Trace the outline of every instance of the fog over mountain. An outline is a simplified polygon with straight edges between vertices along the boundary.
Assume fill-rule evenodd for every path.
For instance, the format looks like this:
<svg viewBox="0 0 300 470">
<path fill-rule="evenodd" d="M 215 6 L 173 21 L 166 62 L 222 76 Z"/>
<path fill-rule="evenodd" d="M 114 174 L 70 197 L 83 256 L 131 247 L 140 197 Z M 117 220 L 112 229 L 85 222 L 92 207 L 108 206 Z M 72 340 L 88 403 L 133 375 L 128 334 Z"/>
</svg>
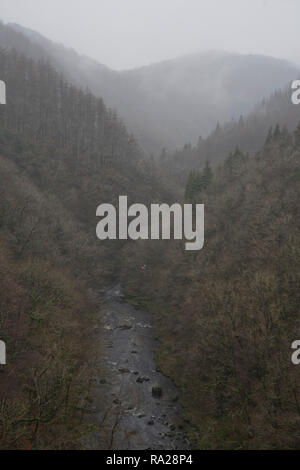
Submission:
<svg viewBox="0 0 300 470">
<path fill-rule="evenodd" d="M 189 54 L 201 53 L 207 50 L 225 50 L 243 54 L 259 54 L 288 60 L 300 64 L 298 43 L 300 4 L 298 0 L 178 0 L 55 0 L 48 1 L 33 0 L 1 0 L 1 17 L 4 21 L 17 23 L 39 32 L 53 41 L 61 43 L 106 65 L 115 70 L 132 69 Z"/>
<path fill-rule="evenodd" d="M 116 109 L 128 127 L 138 139 L 146 153 L 159 153 L 164 146 L 172 150 L 190 141 L 194 144 L 199 136 L 207 136 L 216 126 L 218 122 L 222 123 L 238 118 L 242 114 L 246 114 L 252 110 L 253 105 L 272 93 L 276 89 L 284 87 L 299 74 L 296 66 L 286 61 L 264 56 L 235 54 L 218 51 L 212 51 L 183 57 L 123 72 L 115 71 L 89 58 L 48 40 L 39 34 L 15 24 L 1 27 L 0 38 L 2 46 L 11 47 L 14 41 L 17 49 L 28 53 L 34 58 L 47 58 L 77 85 L 90 88 L 92 92 L 102 97 L 107 105 Z M 12 41 L 13 32 L 21 33 L 27 37 L 30 42 L 23 41 L 21 37 L 17 37 Z"/>
</svg>

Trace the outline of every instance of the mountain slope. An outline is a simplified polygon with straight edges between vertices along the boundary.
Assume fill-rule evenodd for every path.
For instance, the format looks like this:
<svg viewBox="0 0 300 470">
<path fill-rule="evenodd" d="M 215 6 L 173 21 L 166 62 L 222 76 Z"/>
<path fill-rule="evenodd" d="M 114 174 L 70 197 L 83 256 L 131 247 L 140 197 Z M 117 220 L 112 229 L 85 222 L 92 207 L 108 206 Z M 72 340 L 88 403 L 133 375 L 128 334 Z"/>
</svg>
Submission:
<svg viewBox="0 0 300 470">
<path fill-rule="evenodd" d="M 124 72 L 116 72 L 90 59 L 49 41 L 36 33 L 16 25 L 1 25 L 0 30 L 0 43 L 5 47 L 15 47 L 28 55 L 48 57 L 54 66 L 76 85 L 87 86 L 97 95 L 103 97 L 107 105 L 116 109 L 147 152 L 158 152 L 165 146 L 174 149 L 189 141 L 195 142 L 200 135 L 206 136 L 215 128 L 217 121 L 221 123 L 251 111 L 253 104 L 270 95 L 274 90 L 285 86 L 298 75 L 298 68 L 284 61 L 262 56 L 247 56 L 218 52 L 210 52 L 176 59 Z M 25 37 L 24 44 L 21 37 Z"/>
<path fill-rule="evenodd" d="M 267 96 L 275 89 L 283 87 L 296 76 L 296 69 L 292 66 L 285 62 L 262 56 L 246 56 L 216 52 L 208 53 L 186 57 L 128 72 L 125 75 L 127 81 L 131 80 L 138 95 L 137 99 L 133 100 L 136 105 L 135 113 L 145 128 L 154 130 L 162 143 L 165 135 L 166 147 L 169 143 L 173 147 L 190 141 L 195 142 L 199 135 L 206 136 L 214 129 L 218 121 L 222 123 L 230 120 L 250 111 L 255 103 Z M 147 111 L 143 115 L 143 108 Z"/>
<path fill-rule="evenodd" d="M 191 424 L 191 437 L 197 449 L 299 449 L 299 368 L 291 362 L 291 343 L 299 338 L 300 226 L 299 198 L 300 194 L 300 124 L 294 136 L 280 129 L 273 133 L 255 158 L 251 158 L 239 151 L 231 155 L 215 173 L 211 182 L 195 196 L 194 202 L 205 204 L 205 244 L 203 250 L 189 255 L 178 242 L 162 242 L 155 246 L 153 242 L 139 252 L 139 263 L 147 268 L 133 283 L 134 266 L 130 263 L 123 267 L 123 280 L 127 287 L 127 295 L 147 306 L 152 311 L 161 339 L 157 355 L 158 364 L 181 388 L 186 418 Z"/>
<path fill-rule="evenodd" d="M 8 85 L 7 104 L 0 107 L 0 286 L 0 339 L 6 342 L 8 364 L 1 367 L 0 414 L 0 449 L 73 449 L 81 446 L 80 438 L 88 429 L 83 420 L 84 413 L 90 412 L 90 391 L 95 371 L 94 366 L 97 355 L 93 334 L 99 326 L 99 293 L 100 288 L 118 274 L 121 255 L 122 244 L 117 241 L 107 243 L 97 240 L 95 232 L 97 222 L 96 207 L 103 202 L 118 203 L 119 194 L 127 194 L 131 200 L 148 202 L 159 195 L 158 184 L 150 160 L 145 161 L 136 143 L 115 113 L 107 109 L 102 100 L 69 84 L 47 63 L 30 59 L 14 51 L 0 49 L 0 63 L 1 77 Z M 104 371 L 100 369 L 97 374 L 103 375 Z"/>
<path fill-rule="evenodd" d="M 237 146 L 252 156 L 262 147 L 269 132 L 275 131 L 278 126 L 292 132 L 297 124 L 300 120 L 300 106 L 294 105 L 291 100 L 291 88 L 286 88 L 273 93 L 268 99 L 263 99 L 261 103 L 257 104 L 252 112 L 235 120 L 226 123 L 222 125 L 218 124 L 214 131 L 206 138 L 199 138 L 197 145 L 186 144 L 182 149 L 178 150 L 174 153 L 162 152 L 160 163 L 161 170 L 167 180 L 171 179 L 182 187 L 186 182 L 188 173 L 193 170 L 203 168 L 208 160 L 214 166 L 216 166 L 224 161 L 230 152 L 233 152 Z"/>
</svg>

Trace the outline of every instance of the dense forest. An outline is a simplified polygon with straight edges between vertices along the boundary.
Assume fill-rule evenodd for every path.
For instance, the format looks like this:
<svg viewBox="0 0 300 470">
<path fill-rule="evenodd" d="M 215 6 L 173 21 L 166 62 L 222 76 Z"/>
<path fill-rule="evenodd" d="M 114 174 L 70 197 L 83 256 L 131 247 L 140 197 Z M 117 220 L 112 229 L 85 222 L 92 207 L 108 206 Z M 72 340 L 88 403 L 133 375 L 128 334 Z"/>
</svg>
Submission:
<svg viewBox="0 0 300 470">
<path fill-rule="evenodd" d="M 116 275 L 122 245 L 117 242 L 112 246 L 97 243 L 95 232 L 97 205 L 102 202 L 116 202 L 120 192 L 146 201 L 157 192 L 157 181 L 153 184 L 155 171 L 150 162 L 144 159 L 133 137 L 129 135 L 116 114 L 105 107 L 101 99 L 68 84 L 48 63 L 34 61 L 14 51 L 6 51 L 2 49 L 0 53 L 0 68 L 2 77 L 9 85 L 7 105 L 0 108 L 0 164 L 1 192 L 0 211 L 1 279 L 0 304 L 1 320 L 0 327 L 1 339 L 6 342 L 10 360 L 8 365 L 1 369 L 0 448 L 80 448 L 80 435 L 85 432 L 84 414 L 89 408 L 89 392 L 94 376 L 95 349 L 91 337 L 101 287 Z"/>
<path fill-rule="evenodd" d="M 299 447 L 298 425 L 299 421 L 299 373 L 290 360 L 290 347 L 299 329 L 299 266 L 300 244 L 299 222 L 300 124 L 293 135 L 278 127 L 270 132 L 262 149 L 252 158 L 238 148 L 231 153 L 222 165 L 213 171 L 207 166 L 187 182 L 186 198 L 206 204 L 206 240 L 204 249 L 191 255 L 186 253 L 179 242 L 171 244 L 162 241 L 159 247 L 147 245 L 140 253 L 140 262 L 148 266 L 138 283 L 131 283 L 133 266 L 127 265 L 122 276 L 128 288 L 128 295 L 145 304 L 152 312 L 160 334 L 161 346 L 157 353 L 158 364 L 174 378 L 183 391 L 185 415 L 191 426 L 190 434 L 196 448 L 274 449 L 278 448 L 295 449 Z"/>
<path fill-rule="evenodd" d="M 70 61 L 70 54 L 59 48 L 60 60 L 51 58 L 43 40 L 31 40 L 18 31 L 0 24 L 0 79 L 7 83 L 7 105 L 0 107 L 0 338 L 6 342 L 10 360 L 0 371 L 0 449 L 77 449 L 83 447 L 82 437 L 93 431 L 103 432 L 100 425 L 84 418 L 92 413 L 93 382 L 105 378 L 106 371 L 97 369 L 95 358 L 103 353 L 93 340 L 97 315 L 101 314 L 101 288 L 117 281 L 124 285 L 126 301 L 151 313 L 159 341 L 155 355 L 158 369 L 175 382 L 180 392 L 183 414 L 192 448 L 199 449 L 299 449 L 300 398 L 298 369 L 290 362 L 291 344 L 297 338 L 299 326 L 300 234 L 299 192 L 300 158 L 300 108 L 291 104 L 289 88 L 274 92 L 247 115 L 216 127 L 211 134 L 174 152 L 163 149 L 159 157 L 149 157 L 115 111 L 107 107 L 97 92 L 72 81 L 62 66 L 63 56 Z M 96 207 L 103 202 L 117 204 L 119 195 L 128 195 L 129 201 L 147 204 L 158 202 L 205 203 L 205 248 L 198 252 L 186 252 L 182 241 L 128 241 L 100 242 L 96 238 Z M 72 71 L 77 69 L 75 54 Z"/>
<path fill-rule="evenodd" d="M 234 150 L 236 146 L 241 148 L 251 156 L 253 156 L 260 150 L 264 143 L 269 132 L 275 131 L 278 126 L 282 127 L 284 132 L 293 132 L 296 124 L 300 119 L 300 109 L 291 102 L 291 88 L 287 87 L 282 90 L 276 91 L 256 105 L 253 111 L 245 116 L 241 115 L 238 120 L 233 120 L 222 125 L 218 123 L 214 131 L 206 138 L 199 137 L 197 144 L 195 146 L 190 143 L 186 143 L 182 149 L 172 152 L 162 151 L 159 158 L 161 166 L 167 178 L 171 176 L 180 186 L 184 186 L 188 173 L 193 170 L 198 170 L 204 167 L 207 161 L 215 166 L 223 162 L 230 152 Z"/>
</svg>

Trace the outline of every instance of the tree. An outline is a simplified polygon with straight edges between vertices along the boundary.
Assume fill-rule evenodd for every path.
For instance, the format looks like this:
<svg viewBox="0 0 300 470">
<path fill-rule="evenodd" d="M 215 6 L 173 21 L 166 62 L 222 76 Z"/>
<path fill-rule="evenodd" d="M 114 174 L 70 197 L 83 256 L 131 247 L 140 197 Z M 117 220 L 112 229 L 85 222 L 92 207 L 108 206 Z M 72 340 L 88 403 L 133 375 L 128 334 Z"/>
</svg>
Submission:
<svg viewBox="0 0 300 470">
<path fill-rule="evenodd" d="M 241 174 L 243 168 L 247 160 L 247 155 L 244 154 L 238 146 L 237 146 L 234 152 L 230 154 L 226 161 L 224 165 L 225 175 L 226 173 L 229 179 L 233 179 L 237 177 Z"/>
<path fill-rule="evenodd" d="M 272 125 L 269 129 L 265 143 L 265 145 L 269 145 L 272 141 L 273 137 L 273 130 Z"/>
<path fill-rule="evenodd" d="M 202 174 L 201 183 L 201 189 L 206 189 L 211 184 L 213 177 L 213 172 L 210 165 L 209 161 L 207 160 Z"/>
<path fill-rule="evenodd" d="M 277 124 L 274 131 L 273 137 L 276 141 L 277 140 L 281 137 L 281 132 L 279 124 Z"/>
<path fill-rule="evenodd" d="M 193 200 L 194 196 L 196 192 L 197 182 L 197 172 L 194 170 L 192 170 L 189 174 L 186 186 L 185 193 L 185 199 L 189 200 Z"/>
<path fill-rule="evenodd" d="M 294 132 L 294 142 L 295 148 L 296 148 L 300 149 L 300 121 L 295 131 Z"/>
<path fill-rule="evenodd" d="M 186 187 L 185 194 L 185 198 L 189 200 L 194 200 L 196 196 L 204 190 L 208 188 L 212 181 L 213 175 L 212 170 L 208 161 L 206 161 L 206 164 L 202 172 L 200 171 L 192 170 L 189 175 Z"/>
</svg>

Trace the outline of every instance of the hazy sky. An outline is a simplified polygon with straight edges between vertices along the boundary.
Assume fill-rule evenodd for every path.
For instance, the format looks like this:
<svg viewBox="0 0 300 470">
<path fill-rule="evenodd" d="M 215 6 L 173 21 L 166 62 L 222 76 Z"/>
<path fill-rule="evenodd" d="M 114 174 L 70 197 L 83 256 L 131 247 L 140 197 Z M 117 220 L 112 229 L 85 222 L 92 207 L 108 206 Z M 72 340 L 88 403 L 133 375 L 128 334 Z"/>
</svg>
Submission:
<svg viewBox="0 0 300 470">
<path fill-rule="evenodd" d="M 63 43 L 115 69 L 125 69 L 209 49 L 219 49 L 244 53 L 259 53 L 287 59 L 300 64 L 300 54 L 299 50 L 300 0 L 0 0 L 0 18 L 6 22 L 15 22 L 36 30 L 54 41 Z"/>
</svg>

